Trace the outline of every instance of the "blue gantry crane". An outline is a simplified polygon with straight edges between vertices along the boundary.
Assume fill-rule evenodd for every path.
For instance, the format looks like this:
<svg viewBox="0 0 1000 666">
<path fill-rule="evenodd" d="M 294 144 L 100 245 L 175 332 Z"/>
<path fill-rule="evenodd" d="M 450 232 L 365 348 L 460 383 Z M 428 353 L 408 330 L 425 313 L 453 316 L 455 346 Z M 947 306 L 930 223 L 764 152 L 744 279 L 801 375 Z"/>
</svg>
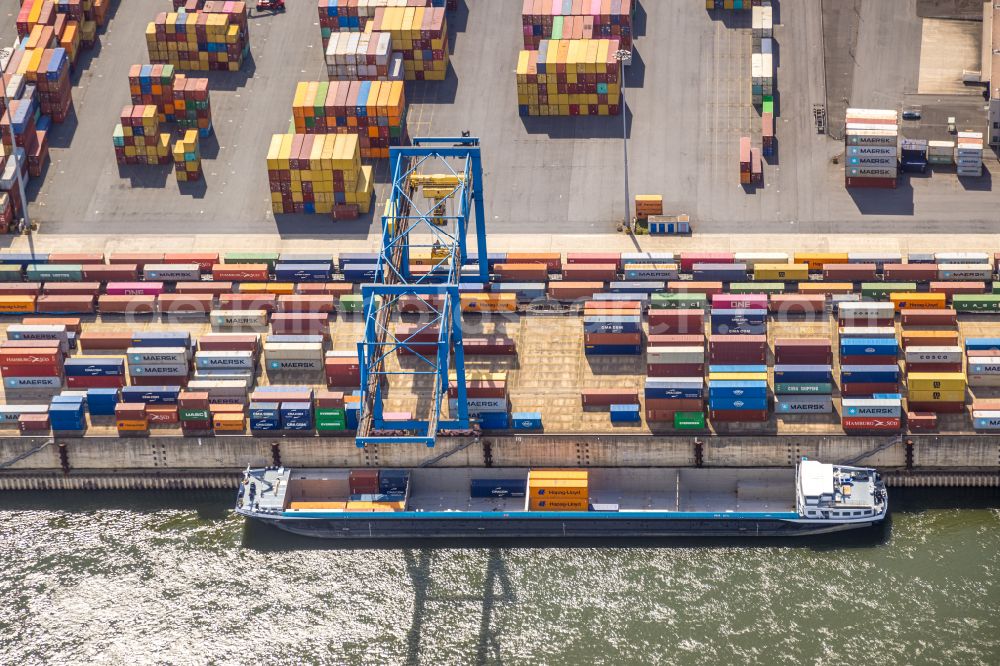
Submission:
<svg viewBox="0 0 1000 666">
<path fill-rule="evenodd" d="M 465 136 L 458 138 L 416 138 L 409 147 L 390 148 L 389 161 L 391 184 L 382 221 L 382 241 L 374 284 L 362 286 L 365 322 L 364 340 L 358 343 L 361 386 L 361 402 L 356 439 L 357 446 L 384 443 L 418 443 L 433 447 L 438 430 L 469 429 L 459 289 L 462 277 L 486 284 L 489 278 L 486 245 L 482 165 L 478 138 Z M 383 407 L 388 392 L 393 386 L 412 391 L 423 414 L 412 413 L 409 420 L 386 419 Z M 392 315 L 404 297 L 424 313 L 418 324 L 396 330 Z M 456 408 L 447 420 L 442 420 L 442 401 L 448 390 L 450 373 L 457 384 Z M 411 268 L 410 255 L 417 248 L 430 255 L 432 265 L 416 273 Z M 467 251 L 467 234 L 474 223 L 478 252 L 473 262 Z M 406 363 L 400 362 L 400 352 L 407 356 Z"/>
</svg>

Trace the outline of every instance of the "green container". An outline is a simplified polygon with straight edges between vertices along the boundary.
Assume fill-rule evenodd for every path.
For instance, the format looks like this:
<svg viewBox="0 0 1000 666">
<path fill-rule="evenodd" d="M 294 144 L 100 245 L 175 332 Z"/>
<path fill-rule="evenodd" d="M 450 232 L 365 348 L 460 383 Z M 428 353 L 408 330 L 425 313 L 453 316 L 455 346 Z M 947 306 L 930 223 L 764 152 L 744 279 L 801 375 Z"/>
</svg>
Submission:
<svg viewBox="0 0 1000 666">
<path fill-rule="evenodd" d="M 861 284 L 862 299 L 888 300 L 891 293 L 896 292 L 917 292 L 917 284 L 914 282 L 900 282 L 896 283 L 888 282 L 865 282 Z"/>
<path fill-rule="evenodd" d="M 234 253 L 226 253 L 223 257 L 223 263 L 228 264 L 267 264 L 269 269 L 272 270 L 278 261 L 279 254 L 276 252 L 236 252 Z"/>
<path fill-rule="evenodd" d="M 352 295 L 341 295 L 339 299 L 339 309 L 344 312 L 358 313 L 363 311 L 363 297 L 360 295 L 350 294 Z"/>
<path fill-rule="evenodd" d="M 952 298 L 952 306 L 958 312 L 1000 312 L 1000 294 L 955 294 Z"/>
<path fill-rule="evenodd" d="M 798 395 L 827 395 L 832 394 L 832 383 L 775 383 L 774 394 Z"/>
<path fill-rule="evenodd" d="M 674 428 L 680 430 L 699 430 L 706 428 L 705 414 L 702 412 L 676 412 L 674 415 Z"/>
<path fill-rule="evenodd" d="M 771 282 L 749 283 L 746 282 L 742 283 L 731 283 L 729 289 L 729 293 L 734 294 L 779 294 L 785 292 L 786 286 L 784 283 L 776 282 Z"/>
<path fill-rule="evenodd" d="M 21 282 L 24 278 L 21 266 L 12 264 L 10 265 L 0 265 L 0 282 Z"/>
<path fill-rule="evenodd" d="M 708 304 L 708 296 L 704 293 L 700 293 L 691 292 L 687 293 L 655 293 L 651 295 L 650 307 L 654 309 L 705 309 Z"/>
<path fill-rule="evenodd" d="M 346 413 L 344 408 L 320 408 L 316 410 L 316 429 L 319 431 L 342 431 L 346 430 Z"/>
<path fill-rule="evenodd" d="M 82 271 L 82 265 L 76 264 L 65 264 L 61 265 L 53 264 L 31 264 L 27 266 L 26 277 L 28 281 L 56 282 L 61 281 L 71 282 L 83 280 Z"/>
<path fill-rule="evenodd" d="M 178 413 L 180 420 L 206 420 L 211 418 L 210 411 L 207 409 L 181 409 Z"/>
<path fill-rule="evenodd" d="M 774 107 L 773 100 L 769 100 L 765 98 L 762 104 L 762 109 L 763 113 L 770 113 L 773 115 L 774 111 Z"/>
<path fill-rule="evenodd" d="M 992 282 L 992 287 L 991 289 L 992 293 L 997 294 L 995 293 L 1000 293 L 1000 280 L 999 280 Z"/>
</svg>

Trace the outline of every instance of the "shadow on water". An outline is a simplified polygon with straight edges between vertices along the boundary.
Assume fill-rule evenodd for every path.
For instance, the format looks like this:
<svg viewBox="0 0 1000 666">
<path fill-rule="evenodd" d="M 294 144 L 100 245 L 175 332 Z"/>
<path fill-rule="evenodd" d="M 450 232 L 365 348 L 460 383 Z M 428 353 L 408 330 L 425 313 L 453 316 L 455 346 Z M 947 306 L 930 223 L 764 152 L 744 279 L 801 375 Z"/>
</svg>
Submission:
<svg viewBox="0 0 1000 666">
<path fill-rule="evenodd" d="M 56 511 L 68 514 L 85 514 L 107 510 L 125 510 L 148 514 L 167 510 L 194 511 L 200 519 L 210 521 L 226 520 L 231 516 L 236 494 L 234 490 L 195 490 L 177 491 L 173 490 L 131 491 L 104 490 L 95 492 L 75 491 L 33 491 L 0 493 L 0 512 L 37 511 Z"/>
</svg>

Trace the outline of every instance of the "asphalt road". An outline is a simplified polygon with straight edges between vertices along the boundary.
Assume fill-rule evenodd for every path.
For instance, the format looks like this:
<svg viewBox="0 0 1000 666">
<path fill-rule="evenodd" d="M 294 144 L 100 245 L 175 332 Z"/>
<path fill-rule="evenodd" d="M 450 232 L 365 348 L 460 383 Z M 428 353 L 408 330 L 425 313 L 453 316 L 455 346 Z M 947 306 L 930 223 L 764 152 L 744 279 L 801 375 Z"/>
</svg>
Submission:
<svg viewBox="0 0 1000 666">
<path fill-rule="evenodd" d="M 765 187 L 749 193 L 738 184 L 736 159 L 739 136 L 759 131 L 759 117 L 749 103 L 750 39 L 747 14 L 704 11 L 698 3 L 645 1 L 638 11 L 635 62 L 627 73 L 630 193 L 662 193 L 670 211 L 691 213 L 697 232 L 720 234 L 948 233 L 993 232 L 1000 198 L 989 176 L 976 183 L 960 183 L 953 174 L 937 173 L 892 191 L 849 193 L 843 188 L 843 166 L 830 162 L 843 146 L 815 132 L 811 106 L 824 100 L 823 17 L 819 0 L 786 2 L 777 10 L 778 157 L 764 169 Z M 127 70 L 132 63 L 146 62 L 143 26 L 170 3 L 168 1 L 121 2 L 74 89 L 75 118 L 52 132 L 53 160 L 42 183 L 32 183 L 34 217 L 41 222 L 41 234 L 277 234 L 287 238 L 358 238 L 370 232 L 371 218 L 338 223 L 321 216 L 282 216 L 276 221 L 270 211 L 264 160 L 270 135 L 287 127 L 295 82 L 325 75 L 315 3 L 290 3 L 287 14 L 252 18 L 250 28 L 253 58 L 239 75 L 210 73 L 216 139 L 204 147 L 205 186 L 179 188 L 169 169 L 117 166 L 109 137 L 121 107 L 128 102 Z M 466 129 L 483 139 L 488 229 L 497 234 L 588 234 L 614 230 L 625 209 L 621 118 L 520 118 L 517 114 L 513 69 L 521 45 L 519 3 L 512 0 L 471 0 L 452 18 L 452 70 L 447 81 L 408 84 L 410 135 L 456 135 Z M 916 83 L 920 31 L 913 0 L 864 0 L 861 5 L 851 105 L 885 106 Z M 0 13 L 11 14 L 2 34 L 13 36 L 14 0 L 1 0 Z M 383 193 L 386 169 L 380 164 L 375 173 Z M 1000 173 L 995 160 L 987 168 Z"/>
</svg>

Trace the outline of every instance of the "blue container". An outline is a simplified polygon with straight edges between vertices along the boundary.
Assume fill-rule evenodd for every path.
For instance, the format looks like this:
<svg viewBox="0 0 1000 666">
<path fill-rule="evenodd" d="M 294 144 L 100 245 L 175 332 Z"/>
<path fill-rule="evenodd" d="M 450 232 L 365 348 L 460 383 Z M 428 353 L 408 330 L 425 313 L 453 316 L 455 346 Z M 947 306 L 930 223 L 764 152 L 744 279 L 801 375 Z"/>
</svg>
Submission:
<svg viewBox="0 0 1000 666">
<path fill-rule="evenodd" d="M 379 489 L 380 493 L 387 494 L 405 493 L 409 480 L 409 471 L 405 470 L 384 469 L 379 472 Z"/>
<path fill-rule="evenodd" d="M 473 478 L 470 484 L 470 497 L 475 498 L 508 497 L 525 497 L 527 484 L 525 479 L 477 479 Z"/>
<path fill-rule="evenodd" d="M 360 283 L 374 282 L 378 269 L 378 264 L 350 264 L 342 270 L 345 282 Z"/>
<path fill-rule="evenodd" d="M 176 404 L 181 388 L 178 386 L 127 386 L 121 389 L 121 396 L 122 402 L 133 403 L 143 402 L 149 404 Z"/>
<path fill-rule="evenodd" d="M 840 352 L 842 356 L 860 356 L 895 355 L 898 353 L 898 341 L 894 338 L 843 338 L 840 342 Z"/>
<path fill-rule="evenodd" d="M 506 259 L 506 253 L 487 253 L 487 265 L 491 272 L 496 263 L 505 263 Z M 478 257 L 478 253 L 468 253 L 466 260 L 466 265 L 478 265 L 479 262 Z"/>
<path fill-rule="evenodd" d="M 358 428 L 360 407 L 360 403 L 346 403 L 345 408 L 346 428 L 349 430 L 355 430 Z"/>
<path fill-rule="evenodd" d="M 306 402 L 283 402 L 280 406 L 280 412 L 283 417 L 297 417 L 308 416 L 311 412 L 312 403 Z"/>
<path fill-rule="evenodd" d="M 896 393 L 877 393 L 872 395 L 872 399 L 897 400 L 902 400 L 902 394 Z"/>
<path fill-rule="evenodd" d="M 100 416 L 113 416 L 115 406 L 119 400 L 119 389 L 113 388 L 92 388 L 87 390 L 87 406 L 91 415 Z"/>
<path fill-rule="evenodd" d="M 332 270 L 332 266 L 328 263 L 324 264 L 314 263 L 279 263 L 275 265 L 274 273 L 277 280 L 297 282 L 325 282 L 331 280 Z"/>
<path fill-rule="evenodd" d="M 748 277 L 746 264 L 724 264 L 702 263 L 695 263 L 692 267 L 692 276 L 695 281 L 740 282 L 745 281 Z"/>
<path fill-rule="evenodd" d="M 275 419 L 279 418 L 279 403 L 255 402 L 250 404 L 249 413 L 251 420 L 258 419 Z"/>
<path fill-rule="evenodd" d="M 23 268 L 30 264 L 41 264 L 48 263 L 48 253 L 35 254 L 27 253 L 0 253 L 0 264 L 9 265 L 19 265 Z"/>
<path fill-rule="evenodd" d="M 673 388 L 651 387 L 647 386 L 644 390 L 644 397 L 655 399 L 699 399 L 704 397 L 704 389 L 688 388 Z"/>
<path fill-rule="evenodd" d="M 767 409 L 767 397 L 722 398 L 719 398 L 709 397 L 709 408 L 712 410 L 741 410 L 758 411 Z"/>
<path fill-rule="evenodd" d="M 639 405 L 635 404 L 614 404 L 610 406 L 610 421 L 613 423 L 636 423 L 641 421 L 640 410 Z"/>
<path fill-rule="evenodd" d="M 305 419 L 282 420 L 282 429 L 292 431 L 311 431 L 313 428 L 311 419 L 307 418 Z"/>
<path fill-rule="evenodd" d="M 89 359 L 85 357 L 66 359 L 64 366 L 65 376 L 81 376 L 85 377 L 104 376 L 121 376 L 125 374 L 125 366 L 124 359 Z"/>
<path fill-rule="evenodd" d="M 709 365 L 709 373 L 756 373 L 767 372 L 767 365 Z"/>
<path fill-rule="evenodd" d="M 258 419 L 250 418 L 250 429 L 253 431 L 272 431 L 279 430 L 279 423 L 278 419 Z"/>
<path fill-rule="evenodd" d="M 727 381 L 713 381 L 709 383 L 709 397 L 714 398 L 766 398 L 767 394 L 767 381 Z"/>
<path fill-rule="evenodd" d="M 832 366 L 828 365 L 785 365 L 774 365 L 774 377 L 776 382 L 787 383 L 830 383 L 832 376 Z"/>
<path fill-rule="evenodd" d="M 596 321 L 584 322 L 584 332 L 588 334 L 591 333 L 638 333 L 642 330 L 640 321 Z M 603 319 L 626 319 L 622 318 L 607 317 Z M 640 319 L 637 316 L 633 319 Z"/>
<path fill-rule="evenodd" d="M 1000 349 L 1000 338 L 966 338 L 965 343 L 966 350 L 974 350 L 978 351 L 983 350 L 995 350 Z"/>
<path fill-rule="evenodd" d="M 542 418 L 540 413 L 534 412 L 521 412 L 511 414 L 512 429 L 517 430 L 537 430 L 542 429 Z"/>
<path fill-rule="evenodd" d="M 187 348 L 191 348 L 191 334 L 187 332 L 155 331 L 157 332 L 133 332 L 131 344 L 132 347 L 168 347 L 177 348 L 182 347 Z"/>
<path fill-rule="evenodd" d="M 585 345 L 585 354 L 590 355 L 641 355 L 641 345 Z"/>
<path fill-rule="evenodd" d="M 510 415 L 506 412 L 483 412 L 479 414 L 480 425 L 483 430 L 504 430 L 509 428 L 509 423 Z"/>
</svg>

